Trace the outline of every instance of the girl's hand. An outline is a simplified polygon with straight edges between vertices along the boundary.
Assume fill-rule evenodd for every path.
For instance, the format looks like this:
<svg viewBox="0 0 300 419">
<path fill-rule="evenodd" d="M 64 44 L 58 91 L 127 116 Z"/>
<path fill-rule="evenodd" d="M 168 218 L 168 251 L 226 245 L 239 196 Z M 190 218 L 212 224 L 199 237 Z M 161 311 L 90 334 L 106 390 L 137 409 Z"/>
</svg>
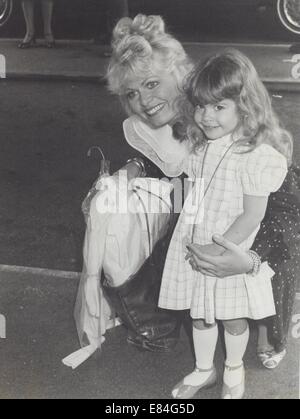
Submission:
<svg viewBox="0 0 300 419">
<path fill-rule="evenodd" d="M 249 254 L 233 243 L 218 235 L 214 235 L 213 239 L 216 245 L 222 249 L 222 253 L 220 254 L 214 255 L 204 252 L 211 249 L 204 249 L 207 247 L 194 244 L 188 245 L 189 255 L 190 255 L 189 260 L 192 268 L 208 276 L 220 277 L 220 278 L 249 272 L 253 267 L 253 261 Z"/>
</svg>

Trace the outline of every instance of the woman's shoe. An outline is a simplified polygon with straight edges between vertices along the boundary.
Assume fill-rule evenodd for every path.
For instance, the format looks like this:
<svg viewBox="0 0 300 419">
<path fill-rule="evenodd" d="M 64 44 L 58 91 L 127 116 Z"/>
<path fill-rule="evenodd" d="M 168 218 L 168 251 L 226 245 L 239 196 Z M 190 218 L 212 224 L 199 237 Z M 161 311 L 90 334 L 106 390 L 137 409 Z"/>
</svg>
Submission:
<svg viewBox="0 0 300 419">
<path fill-rule="evenodd" d="M 36 46 L 36 40 L 34 36 L 30 38 L 27 38 L 29 39 L 25 41 L 23 40 L 18 46 L 18 48 L 22 49 L 26 49 L 31 48 Z"/>
<path fill-rule="evenodd" d="M 240 366 L 236 367 L 230 367 L 225 365 L 225 368 L 229 373 L 238 370 L 238 369 L 242 369 L 241 374 L 241 382 L 233 387 L 229 387 L 226 383 L 223 383 L 222 394 L 222 399 L 242 399 L 245 391 L 245 373 L 244 366 L 242 363 Z"/>
<path fill-rule="evenodd" d="M 52 34 L 45 34 L 45 44 L 46 48 L 47 48 L 51 49 L 55 47 L 55 40 Z"/>
<path fill-rule="evenodd" d="M 280 352 L 276 352 L 275 350 L 272 351 L 258 352 L 257 355 L 261 362 L 264 367 L 268 369 L 273 369 L 277 368 L 280 363 L 286 355 L 287 352 L 285 348 L 284 350 Z"/>
<path fill-rule="evenodd" d="M 195 368 L 194 372 L 197 372 L 202 373 L 200 372 L 206 373 L 211 371 L 211 374 L 209 376 L 202 384 L 194 386 L 195 385 L 184 384 L 184 379 L 179 382 L 174 388 L 172 391 L 172 397 L 175 399 L 189 399 L 196 395 L 196 393 L 202 389 L 206 388 L 206 389 L 214 386 L 217 382 L 217 375 L 215 367 L 211 368 L 213 369 L 206 370 Z"/>
</svg>

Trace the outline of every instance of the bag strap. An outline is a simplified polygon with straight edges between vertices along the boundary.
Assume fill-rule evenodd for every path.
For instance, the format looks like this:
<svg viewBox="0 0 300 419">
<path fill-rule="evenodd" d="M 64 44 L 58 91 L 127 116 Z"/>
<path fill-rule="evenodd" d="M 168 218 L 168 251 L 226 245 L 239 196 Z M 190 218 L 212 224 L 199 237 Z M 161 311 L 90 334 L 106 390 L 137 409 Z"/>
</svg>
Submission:
<svg viewBox="0 0 300 419">
<path fill-rule="evenodd" d="M 199 204 L 199 208 L 201 206 L 215 176 L 223 161 L 229 152 L 235 144 L 235 142 L 233 142 L 226 150 L 219 161 L 210 179 Z M 208 152 L 209 146 L 210 144 L 208 143 L 205 151 L 202 163 L 201 174 L 201 179 L 203 179 L 205 162 Z M 196 224 L 194 222 L 192 230 L 192 241 L 193 243 L 195 232 Z"/>
<path fill-rule="evenodd" d="M 172 212 L 172 208 L 161 196 L 154 194 L 149 191 L 142 188 L 138 186 L 137 186 L 132 190 L 134 194 L 135 193 L 139 200 L 143 208 L 144 212 L 147 230 L 148 236 L 149 254 L 150 264 L 154 264 L 152 252 L 152 244 L 150 228 L 150 224 L 148 215 L 146 207 L 143 201 L 138 192 L 138 190 L 144 191 L 145 192 L 152 196 L 154 196 L 158 198 L 170 209 L 170 213 Z"/>
</svg>

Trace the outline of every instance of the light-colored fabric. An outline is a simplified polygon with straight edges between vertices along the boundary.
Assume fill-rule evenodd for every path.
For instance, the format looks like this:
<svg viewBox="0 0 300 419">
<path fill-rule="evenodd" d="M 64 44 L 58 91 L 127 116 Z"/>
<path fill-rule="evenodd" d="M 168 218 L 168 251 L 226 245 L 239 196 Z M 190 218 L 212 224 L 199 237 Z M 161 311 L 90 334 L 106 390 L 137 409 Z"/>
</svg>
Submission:
<svg viewBox="0 0 300 419">
<path fill-rule="evenodd" d="M 105 340 L 104 336 L 109 322 L 114 315 L 108 303 L 103 294 L 100 282 L 101 275 L 105 253 L 105 247 L 108 223 L 110 214 L 103 214 L 99 217 L 96 206 L 96 196 L 91 202 L 90 211 L 90 215 L 88 219 L 83 249 L 83 268 L 78 290 L 74 313 L 75 320 L 79 339 L 82 350 L 77 351 L 63 360 L 64 364 L 73 368 L 76 368 L 97 350 Z"/>
<path fill-rule="evenodd" d="M 155 164 L 167 177 L 178 177 L 183 173 L 184 161 L 189 156 L 189 143 L 185 142 L 180 142 L 173 137 L 172 133 L 172 129 L 168 124 L 162 127 L 154 130 L 149 127 L 136 116 L 132 116 L 123 122 L 123 128 L 125 137 L 129 145 L 140 152 Z"/>
<path fill-rule="evenodd" d="M 248 344 L 250 332 L 248 325 L 246 329 L 242 334 L 236 335 L 231 334 L 225 329 L 224 333 L 224 337 L 226 350 L 226 358 L 225 365 L 232 368 L 240 366 L 243 362 L 243 360 Z M 227 383 L 227 384 L 232 386 L 235 383 Z"/>
<path fill-rule="evenodd" d="M 95 187 L 100 190 L 94 197 L 91 202 L 83 250 L 84 264 L 77 297 L 74 314 L 80 343 L 83 349 L 75 352 L 63 360 L 65 365 L 75 368 L 83 362 L 103 344 L 106 330 L 111 327 L 112 319 L 114 315 L 103 293 L 101 285 L 102 271 L 110 285 L 116 287 L 122 285 L 139 270 L 152 252 L 155 245 L 168 231 L 172 207 L 170 196 L 173 187 L 170 183 L 150 178 L 137 178 L 128 183 L 123 177 L 103 177 Z"/>
<path fill-rule="evenodd" d="M 278 152 L 272 147 L 266 144 L 265 143 L 251 152 L 245 154 L 241 160 L 239 170 L 244 194 L 258 196 L 269 196 L 269 194 L 278 190 L 282 184 L 287 172 L 287 162 L 284 156 Z"/>
<path fill-rule="evenodd" d="M 214 364 L 214 357 L 219 334 L 217 325 L 206 329 L 200 330 L 194 327 L 193 328 L 193 340 L 196 362 L 196 367 L 203 370 L 208 370 L 212 368 Z"/>
<path fill-rule="evenodd" d="M 110 285 L 115 287 L 123 285 L 131 276 L 137 273 L 151 253 L 156 244 L 167 232 L 169 224 L 172 206 L 170 197 L 173 187 L 170 183 L 150 178 L 137 178 L 130 182 L 127 189 L 123 189 L 122 194 L 118 194 L 121 201 L 128 203 L 128 211 L 124 212 L 117 211 L 110 216 L 107 228 L 105 248 L 105 256 L 103 262 L 103 271 Z M 150 230 L 148 234 L 148 225 Z"/>
<path fill-rule="evenodd" d="M 271 278 L 274 273 L 267 264 L 263 264 L 259 274 L 256 278 L 245 275 L 238 275 L 220 279 L 207 277 L 198 272 L 193 271 L 190 265 L 185 259 L 186 252 L 185 245 L 188 241 L 203 245 L 212 243 L 212 235 L 216 233 L 223 235 L 243 211 L 243 195 L 251 191 L 252 195 L 267 195 L 280 187 L 287 173 L 287 164 L 285 158 L 274 149 L 268 145 L 263 144 L 251 152 L 240 154 L 240 148 L 234 144 L 222 162 L 212 181 L 205 197 L 196 213 L 191 215 L 186 209 L 187 201 L 174 232 L 168 252 L 163 276 L 159 302 L 159 307 L 176 310 L 191 309 L 191 316 L 195 319 L 204 319 L 209 323 L 214 323 L 215 319 L 222 320 L 240 318 L 247 318 L 258 319 L 267 317 L 275 314 L 275 310 L 271 285 Z M 190 156 L 188 170 L 188 174 L 194 182 L 200 179 L 203 170 L 204 190 L 207 186 L 220 160 L 233 141 L 230 135 L 209 143 L 203 169 L 204 150 Z M 252 245 L 259 227 L 239 246 L 247 251 Z"/>
</svg>

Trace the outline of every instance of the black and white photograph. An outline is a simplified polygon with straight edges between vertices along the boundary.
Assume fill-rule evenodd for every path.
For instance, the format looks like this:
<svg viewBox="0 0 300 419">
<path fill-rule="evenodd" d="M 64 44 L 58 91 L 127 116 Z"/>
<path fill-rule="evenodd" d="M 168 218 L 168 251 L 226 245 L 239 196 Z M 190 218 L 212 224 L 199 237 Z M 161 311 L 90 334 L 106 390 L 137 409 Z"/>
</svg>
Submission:
<svg viewBox="0 0 300 419">
<path fill-rule="evenodd" d="M 0 399 L 100 399 L 104 414 L 154 415 L 169 414 L 201 414 L 199 399 L 300 399 L 300 0 L 0 0 L 0 142 Z"/>
</svg>

